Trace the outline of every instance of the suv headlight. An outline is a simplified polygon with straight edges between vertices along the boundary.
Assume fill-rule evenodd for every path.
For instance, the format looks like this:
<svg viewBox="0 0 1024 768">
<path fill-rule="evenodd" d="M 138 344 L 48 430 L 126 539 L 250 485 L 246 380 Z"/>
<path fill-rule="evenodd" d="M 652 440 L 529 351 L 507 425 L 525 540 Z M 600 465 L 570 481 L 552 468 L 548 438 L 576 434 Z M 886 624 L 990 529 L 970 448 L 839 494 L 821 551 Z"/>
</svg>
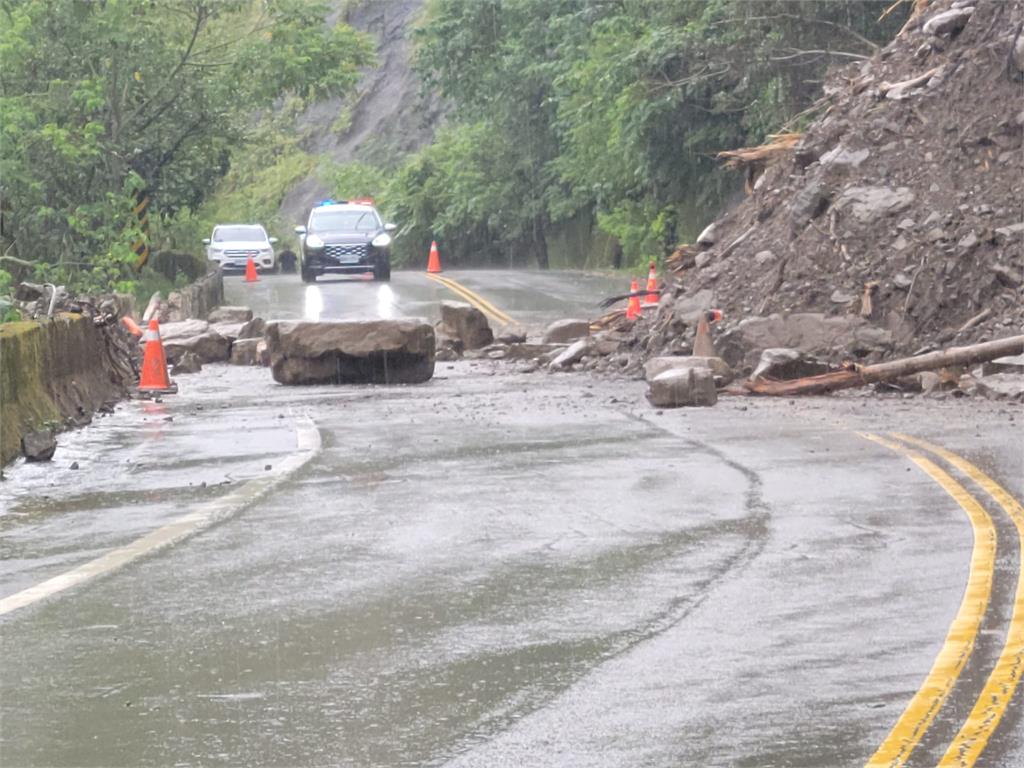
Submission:
<svg viewBox="0 0 1024 768">
<path fill-rule="evenodd" d="M 381 233 L 371 240 L 371 245 L 378 248 L 383 248 L 389 246 L 391 242 L 391 238 L 389 234 L 385 233 Z"/>
<path fill-rule="evenodd" d="M 317 249 L 324 247 L 325 243 L 321 238 L 314 234 L 310 234 L 306 236 L 305 242 L 306 246 L 310 248 Z"/>
</svg>

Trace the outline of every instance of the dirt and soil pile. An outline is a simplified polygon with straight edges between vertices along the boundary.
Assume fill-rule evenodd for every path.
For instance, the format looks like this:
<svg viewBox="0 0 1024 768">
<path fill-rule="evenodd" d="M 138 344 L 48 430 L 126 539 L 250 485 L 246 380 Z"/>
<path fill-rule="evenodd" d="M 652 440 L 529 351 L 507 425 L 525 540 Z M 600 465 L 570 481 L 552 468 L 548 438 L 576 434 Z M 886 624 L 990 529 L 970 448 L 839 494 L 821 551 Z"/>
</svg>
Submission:
<svg viewBox="0 0 1024 768">
<path fill-rule="evenodd" d="M 771 328 L 793 337 L 793 326 L 831 324 L 823 335 L 834 354 L 862 360 L 954 344 L 966 344 L 1019 333 L 1024 319 L 1024 150 L 1024 2 L 941 0 L 927 4 L 894 41 L 870 59 L 835 70 L 826 82 L 820 115 L 796 143 L 787 134 L 776 151 L 755 153 L 737 163 L 748 171 L 749 196 L 702 234 L 696 245 L 679 249 L 671 261 L 677 273 L 656 315 L 637 325 L 637 342 L 644 358 L 667 351 L 685 353 L 695 311 L 711 306 L 722 307 L 727 318 L 719 330 L 734 364 L 749 364 L 756 347 L 798 346 L 792 338 L 771 338 Z"/>
</svg>

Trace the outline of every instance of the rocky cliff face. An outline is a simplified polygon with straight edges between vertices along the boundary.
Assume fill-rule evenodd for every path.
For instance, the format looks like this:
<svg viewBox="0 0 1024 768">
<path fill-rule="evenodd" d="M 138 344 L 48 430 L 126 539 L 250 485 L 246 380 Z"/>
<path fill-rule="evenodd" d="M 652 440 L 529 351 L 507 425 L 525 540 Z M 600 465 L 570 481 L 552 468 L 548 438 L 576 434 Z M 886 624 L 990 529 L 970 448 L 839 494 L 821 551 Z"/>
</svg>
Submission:
<svg viewBox="0 0 1024 768">
<path fill-rule="evenodd" d="M 677 252 L 678 279 L 651 326 L 642 329 L 639 340 L 650 352 L 678 346 L 686 330 L 679 317 L 694 310 L 695 302 L 724 308 L 728 328 L 747 318 L 775 313 L 816 312 L 871 324 L 890 342 L 868 351 L 908 352 L 949 343 L 967 343 L 1019 333 L 1024 317 L 1022 274 L 1024 259 L 1024 4 L 1018 0 L 933 0 L 893 41 L 869 60 L 835 71 L 826 83 L 820 115 L 795 145 L 764 167 L 750 166 L 752 189 L 744 201 L 716 223 L 697 246 Z"/>
<path fill-rule="evenodd" d="M 419 80 L 411 69 L 411 31 L 427 0 L 365 0 L 345 13 L 345 19 L 351 26 L 374 36 L 377 41 L 378 66 L 366 72 L 359 86 L 357 100 L 349 105 L 336 98 L 314 105 L 301 117 L 299 128 L 307 137 L 303 148 L 315 155 L 338 162 L 364 160 L 387 166 L 390 158 L 413 151 L 429 143 L 443 112 L 436 99 L 421 97 Z M 287 194 L 281 206 L 281 213 L 287 220 L 300 222 L 314 202 L 331 194 L 326 185 L 314 175 L 304 179 Z M 328 22 L 333 24 L 342 18 L 341 8 L 348 4 L 335 0 L 338 9 Z M 343 130 L 338 130 L 339 117 L 347 112 L 351 116 Z"/>
</svg>

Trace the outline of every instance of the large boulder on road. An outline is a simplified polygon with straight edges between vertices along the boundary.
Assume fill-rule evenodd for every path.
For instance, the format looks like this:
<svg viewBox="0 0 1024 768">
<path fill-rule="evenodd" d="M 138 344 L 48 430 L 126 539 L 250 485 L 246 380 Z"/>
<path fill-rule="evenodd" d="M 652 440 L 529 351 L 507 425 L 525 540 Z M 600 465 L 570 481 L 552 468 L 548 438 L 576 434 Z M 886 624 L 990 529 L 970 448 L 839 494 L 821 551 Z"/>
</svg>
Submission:
<svg viewBox="0 0 1024 768">
<path fill-rule="evenodd" d="M 187 352 L 193 352 L 203 364 L 227 361 L 230 357 L 232 341 L 213 330 L 195 336 L 181 339 L 176 338 L 169 342 L 164 342 L 165 355 L 169 363 L 176 363 Z"/>
<path fill-rule="evenodd" d="M 468 350 L 486 347 L 494 341 L 494 335 L 485 316 L 480 310 L 467 303 L 452 301 L 441 301 L 441 318 L 443 326 L 449 335 L 461 341 L 464 348 Z"/>
<path fill-rule="evenodd" d="M 233 342 L 237 339 L 241 338 L 241 332 L 244 327 L 245 323 L 211 323 L 209 327 L 209 331 L 215 332 Z"/>
<path fill-rule="evenodd" d="M 274 380 L 285 385 L 360 383 L 381 383 L 385 384 L 418 383 L 429 380 L 433 376 L 435 357 L 435 336 L 433 327 L 420 319 L 314 322 L 274 322 L 267 325 L 266 340 Z"/>
<path fill-rule="evenodd" d="M 258 347 L 264 340 L 257 338 L 250 339 L 238 339 L 232 343 L 229 364 L 236 365 L 250 366 L 259 364 Z"/>
<path fill-rule="evenodd" d="M 775 314 L 763 317 L 755 316 L 743 320 L 731 330 L 716 339 L 716 347 L 721 357 L 734 368 L 755 367 L 763 350 L 773 348 L 791 348 L 806 354 L 826 358 L 861 358 L 871 354 L 880 355 L 890 350 L 893 343 L 893 332 L 876 326 L 856 315 L 827 316 L 820 313 L 796 313 L 788 315 Z"/>
<path fill-rule="evenodd" d="M 51 460 L 57 448 L 57 442 L 51 429 L 44 429 L 25 434 L 22 439 L 22 447 L 26 460 L 32 462 L 43 462 Z"/>
<path fill-rule="evenodd" d="M 174 364 L 171 370 L 171 375 L 174 376 L 197 373 L 201 371 L 202 367 L 202 362 L 197 355 L 191 352 L 184 352 Z"/>
<path fill-rule="evenodd" d="M 250 308 L 242 306 L 222 306 L 216 308 L 209 313 L 208 318 L 208 322 L 212 324 L 225 323 L 246 323 L 253 319 L 253 312 Z"/>
<path fill-rule="evenodd" d="M 655 407 L 713 406 L 717 401 L 717 393 L 711 369 L 697 367 L 688 369 L 670 369 L 651 379 L 648 395 L 649 400 Z"/>
<path fill-rule="evenodd" d="M 688 370 L 698 368 L 708 370 L 724 384 L 730 383 L 734 376 L 733 371 L 725 361 L 717 357 L 691 356 L 663 356 L 650 359 L 646 362 L 644 368 L 646 381 L 651 382 L 662 373 L 672 370 Z"/>
<path fill-rule="evenodd" d="M 195 319 L 174 322 L 162 323 L 159 327 L 160 336 L 165 345 L 170 341 L 195 337 L 207 332 L 209 325 L 206 321 Z"/>
</svg>

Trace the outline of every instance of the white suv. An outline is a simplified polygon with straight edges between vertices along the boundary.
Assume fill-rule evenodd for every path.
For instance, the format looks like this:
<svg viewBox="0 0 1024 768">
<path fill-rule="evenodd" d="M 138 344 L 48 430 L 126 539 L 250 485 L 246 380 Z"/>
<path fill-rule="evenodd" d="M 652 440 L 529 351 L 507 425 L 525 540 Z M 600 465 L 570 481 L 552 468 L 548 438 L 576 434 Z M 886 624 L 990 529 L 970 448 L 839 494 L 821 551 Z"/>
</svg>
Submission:
<svg viewBox="0 0 1024 768">
<path fill-rule="evenodd" d="M 223 224 L 214 227 L 211 237 L 203 240 L 207 247 L 207 258 L 220 264 L 224 270 L 245 269 L 248 258 L 252 258 L 258 271 L 276 271 L 276 259 L 273 244 L 277 242 L 277 238 L 268 237 L 264 227 L 258 224 Z"/>
</svg>

